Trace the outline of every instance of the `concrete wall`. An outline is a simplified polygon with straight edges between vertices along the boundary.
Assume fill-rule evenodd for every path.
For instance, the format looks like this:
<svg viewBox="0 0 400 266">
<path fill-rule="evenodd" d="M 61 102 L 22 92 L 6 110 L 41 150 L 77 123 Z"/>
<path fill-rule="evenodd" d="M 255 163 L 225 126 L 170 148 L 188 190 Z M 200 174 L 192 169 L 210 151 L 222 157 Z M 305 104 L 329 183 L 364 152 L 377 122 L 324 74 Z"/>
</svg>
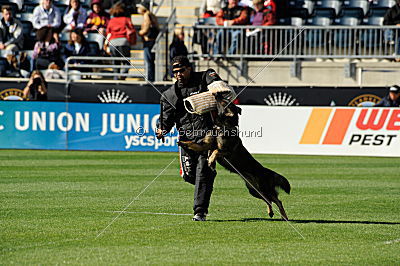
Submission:
<svg viewBox="0 0 400 266">
<path fill-rule="evenodd" d="M 400 63 L 395 62 L 372 60 L 365 60 L 361 61 L 357 60 L 350 61 L 346 60 L 306 61 L 299 61 L 296 67 L 292 61 L 257 61 L 244 61 L 243 65 L 238 61 L 226 61 L 200 60 L 196 62 L 198 70 L 203 70 L 207 68 L 213 68 L 220 74 L 222 78 L 228 80 L 231 85 L 239 85 L 247 84 L 271 86 L 342 86 L 385 86 L 395 84 L 400 84 Z M 297 67 L 297 71 L 293 70 Z M 239 70 L 243 68 L 242 72 Z"/>
</svg>

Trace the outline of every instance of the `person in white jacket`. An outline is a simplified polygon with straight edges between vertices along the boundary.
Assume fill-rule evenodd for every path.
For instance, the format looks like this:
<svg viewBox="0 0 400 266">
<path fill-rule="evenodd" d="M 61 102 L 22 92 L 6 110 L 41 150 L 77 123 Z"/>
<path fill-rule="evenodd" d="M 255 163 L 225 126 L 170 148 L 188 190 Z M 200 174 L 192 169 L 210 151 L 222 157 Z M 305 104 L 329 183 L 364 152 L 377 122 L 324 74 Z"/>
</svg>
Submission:
<svg viewBox="0 0 400 266">
<path fill-rule="evenodd" d="M 66 25 L 64 29 L 64 31 L 70 31 L 76 28 L 81 28 L 83 29 L 85 25 L 87 17 L 87 12 L 82 6 L 81 8 L 81 4 L 79 0 L 70 0 L 69 7 L 67 8 L 63 17 L 63 20 Z"/>
<path fill-rule="evenodd" d="M 61 24 L 61 15 L 59 9 L 55 6 L 53 4 L 52 0 L 41 0 L 41 1 L 40 5 L 35 8 L 33 12 L 33 17 L 32 22 L 34 29 L 38 30 L 44 27 L 47 27 L 54 28 L 55 31 L 57 31 Z"/>
</svg>

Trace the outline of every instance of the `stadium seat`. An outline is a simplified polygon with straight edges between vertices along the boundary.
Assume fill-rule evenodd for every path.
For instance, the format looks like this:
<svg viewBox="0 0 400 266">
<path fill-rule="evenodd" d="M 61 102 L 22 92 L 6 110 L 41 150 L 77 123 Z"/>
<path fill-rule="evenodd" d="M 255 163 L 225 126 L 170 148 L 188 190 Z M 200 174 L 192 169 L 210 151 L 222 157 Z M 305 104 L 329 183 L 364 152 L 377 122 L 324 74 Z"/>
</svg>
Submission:
<svg viewBox="0 0 400 266">
<path fill-rule="evenodd" d="M 362 16 L 364 16 L 368 14 L 369 8 L 369 1 L 367 0 L 351 0 L 350 2 L 343 7 L 343 9 L 348 10 L 357 10 L 362 13 Z"/>
<path fill-rule="evenodd" d="M 18 5 L 15 3 L 11 2 L 8 0 L 0 0 L 0 6 L 6 5 L 10 6 L 11 10 L 13 14 L 17 14 L 19 10 Z"/>
<path fill-rule="evenodd" d="M 363 14 L 361 10 L 359 9 L 343 9 L 341 12 L 341 16 L 335 20 L 335 24 L 339 25 L 348 26 L 356 26 L 360 24 L 361 24 L 361 19 L 363 18 Z"/>
<path fill-rule="evenodd" d="M 365 23 L 367 25 L 373 25 L 382 26 L 383 24 L 383 20 L 385 19 L 381 16 L 372 16 L 368 17 Z"/>
<path fill-rule="evenodd" d="M 40 0 L 26 0 L 28 1 L 24 1 L 24 6 L 23 11 L 26 13 L 33 13 L 33 11 L 35 7 L 40 5 Z"/>
<path fill-rule="evenodd" d="M 21 21 L 23 28 L 23 34 L 24 38 L 23 49 L 26 50 L 31 50 L 34 48 L 35 40 L 35 34 L 33 31 L 33 27 L 31 21 L 27 20 L 28 21 L 22 20 Z"/>
<path fill-rule="evenodd" d="M 290 25 L 295 26 L 302 26 L 304 23 L 303 19 L 300 17 L 291 17 L 290 20 L 291 18 L 290 23 Z"/>
<path fill-rule="evenodd" d="M 101 34 L 95 33 L 88 33 L 87 37 L 86 38 L 87 41 L 90 42 L 96 43 L 98 46 L 98 50 L 101 49 L 103 49 L 104 39 L 104 38 Z"/>
<path fill-rule="evenodd" d="M 0 77 L 5 77 L 6 75 L 6 71 L 8 67 L 8 62 L 6 58 L 2 57 L 0 57 Z"/>
<path fill-rule="evenodd" d="M 313 48 L 318 47 L 325 46 L 329 39 L 328 35 L 328 31 L 320 29 L 316 30 L 311 30 L 307 32 L 307 37 L 306 35 L 308 46 L 308 47 Z M 315 16 L 311 19 L 308 22 L 309 25 L 318 26 L 330 26 L 332 23 L 332 12 L 328 10 L 316 10 L 315 12 Z"/>
<path fill-rule="evenodd" d="M 308 0 L 304 0 L 300 1 L 291 1 L 289 4 L 289 15 L 292 17 L 300 17 L 304 19 L 306 19 L 312 15 L 314 11 L 314 5 L 315 5 L 314 1 Z"/>
<path fill-rule="evenodd" d="M 394 0 L 376 0 L 372 2 L 374 3 L 373 6 L 375 7 L 390 8 L 396 4 L 396 1 Z"/>
<path fill-rule="evenodd" d="M 338 0 L 324 0 L 313 9 L 318 10 L 325 10 L 329 12 L 331 12 L 331 16 L 334 17 L 338 15 L 340 11 L 342 6 L 342 2 Z"/>
</svg>

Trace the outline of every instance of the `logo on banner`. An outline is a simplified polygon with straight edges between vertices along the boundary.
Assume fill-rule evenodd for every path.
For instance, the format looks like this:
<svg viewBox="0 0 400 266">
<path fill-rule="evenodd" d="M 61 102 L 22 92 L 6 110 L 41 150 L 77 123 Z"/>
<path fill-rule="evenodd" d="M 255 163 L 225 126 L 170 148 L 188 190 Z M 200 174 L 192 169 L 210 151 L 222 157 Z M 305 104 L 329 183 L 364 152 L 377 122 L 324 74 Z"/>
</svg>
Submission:
<svg viewBox="0 0 400 266">
<path fill-rule="evenodd" d="M 269 106 L 288 106 L 299 105 L 296 98 L 295 99 L 292 95 L 285 93 L 280 92 L 278 93 L 273 93 L 268 95 L 264 98 L 264 102 Z"/>
<path fill-rule="evenodd" d="M 356 115 L 356 108 L 337 109 L 327 108 L 314 108 L 305 127 L 302 137 L 299 143 L 304 144 L 339 145 L 345 144 L 352 145 L 373 146 L 390 145 L 394 139 L 398 137 L 400 128 L 400 109 L 363 109 Z M 356 131 L 348 132 L 350 126 L 355 126 Z M 348 143 L 344 143 L 347 135 L 350 135 Z M 368 130 L 368 134 L 364 132 Z"/>
<path fill-rule="evenodd" d="M 364 94 L 354 98 L 354 99 L 349 102 L 348 106 L 361 107 L 369 107 L 373 106 L 381 100 L 381 98 L 375 95 L 371 94 Z"/>
<path fill-rule="evenodd" d="M 6 100 L 19 101 L 23 101 L 24 99 L 23 94 L 23 90 L 22 90 L 15 88 L 10 88 L 12 89 L 7 89 L 0 92 L 0 100 Z"/>
<path fill-rule="evenodd" d="M 104 91 L 97 95 L 97 96 L 102 103 L 132 103 L 132 100 L 129 95 L 128 96 L 125 92 L 118 89 L 109 89 L 105 91 Z"/>
</svg>

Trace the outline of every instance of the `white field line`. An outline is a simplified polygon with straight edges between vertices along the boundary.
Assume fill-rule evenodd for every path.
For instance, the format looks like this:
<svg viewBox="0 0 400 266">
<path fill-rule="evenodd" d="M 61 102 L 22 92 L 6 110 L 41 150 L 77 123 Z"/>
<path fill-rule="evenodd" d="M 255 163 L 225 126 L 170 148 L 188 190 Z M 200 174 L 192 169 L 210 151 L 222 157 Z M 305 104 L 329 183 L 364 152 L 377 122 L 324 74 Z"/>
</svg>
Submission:
<svg viewBox="0 0 400 266">
<path fill-rule="evenodd" d="M 400 243 L 400 237 L 399 239 L 389 240 L 384 242 L 384 244 L 390 245 L 391 244 Z"/>
<path fill-rule="evenodd" d="M 156 212 L 143 212 L 145 211 L 139 212 L 123 211 L 109 211 L 107 212 L 120 213 L 137 214 L 142 214 L 159 215 L 163 215 L 180 216 L 191 216 L 194 214 L 189 214 L 173 213 Z"/>
</svg>

